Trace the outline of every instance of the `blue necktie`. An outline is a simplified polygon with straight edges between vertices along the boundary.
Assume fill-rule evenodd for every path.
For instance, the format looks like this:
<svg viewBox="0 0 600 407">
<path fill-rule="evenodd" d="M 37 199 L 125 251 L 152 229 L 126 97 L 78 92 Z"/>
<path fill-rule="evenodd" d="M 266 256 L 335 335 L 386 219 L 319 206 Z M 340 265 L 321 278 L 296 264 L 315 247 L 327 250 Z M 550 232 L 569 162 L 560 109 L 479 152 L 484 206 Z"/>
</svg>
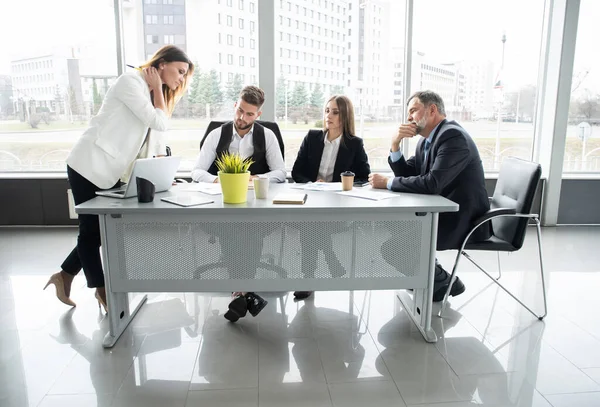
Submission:
<svg viewBox="0 0 600 407">
<path fill-rule="evenodd" d="M 426 161 L 428 152 L 430 148 L 431 144 L 427 139 L 425 142 L 425 143 L 423 155 L 423 162 L 425 162 Z"/>
</svg>

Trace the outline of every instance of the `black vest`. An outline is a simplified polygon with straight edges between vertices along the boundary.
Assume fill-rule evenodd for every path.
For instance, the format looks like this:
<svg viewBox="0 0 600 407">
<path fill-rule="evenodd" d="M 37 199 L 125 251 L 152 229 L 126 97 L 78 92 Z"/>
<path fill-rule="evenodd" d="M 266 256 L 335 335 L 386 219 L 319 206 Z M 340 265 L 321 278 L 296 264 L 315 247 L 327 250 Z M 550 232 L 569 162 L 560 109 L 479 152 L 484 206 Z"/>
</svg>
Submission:
<svg viewBox="0 0 600 407">
<path fill-rule="evenodd" d="M 270 171 L 266 158 L 266 147 L 264 130 L 263 126 L 255 122 L 253 130 L 253 149 L 254 151 L 252 157 L 253 163 L 249 169 L 251 175 L 260 174 L 264 174 Z M 221 157 L 223 153 L 227 152 L 231 143 L 233 134 L 233 122 L 227 122 L 221 126 L 221 136 L 216 151 L 216 159 L 208 170 L 209 173 L 213 175 L 217 175 L 218 169 L 215 162 Z"/>
</svg>

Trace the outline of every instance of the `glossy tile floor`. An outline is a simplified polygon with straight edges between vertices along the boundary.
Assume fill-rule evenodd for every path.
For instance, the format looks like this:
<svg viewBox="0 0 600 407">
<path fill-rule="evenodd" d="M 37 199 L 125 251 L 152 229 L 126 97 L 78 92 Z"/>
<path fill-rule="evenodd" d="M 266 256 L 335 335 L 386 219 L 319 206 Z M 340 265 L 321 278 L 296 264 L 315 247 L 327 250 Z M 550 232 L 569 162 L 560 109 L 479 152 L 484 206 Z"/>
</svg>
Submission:
<svg viewBox="0 0 600 407">
<path fill-rule="evenodd" d="M 549 316 L 540 323 L 465 260 L 461 275 L 468 291 L 451 301 L 451 308 L 443 319 L 432 317 L 439 340 L 436 344 L 426 344 L 397 301 L 397 295 L 407 295 L 406 291 L 340 292 L 319 292 L 308 301 L 295 303 L 291 294 L 269 294 L 270 305 L 255 319 L 249 316 L 232 325 L 223 318 L 229 297 L 219 294 L 153 294 L 113 350 L 103 350 L 101 343 L 108 326 L 82 276 L 76 278 L 72 297 L 78 306 L 72 310 L 57 301 L 52 290 L 40 290 L 74 244 L 77 231 L 73 229 L 0 229 L 0 406 L 78 406 L 345 406 L 411 406 L 462 407 L 471 405 L 535 407 L 600 406 L 600 268 L 599 264 L 600 227 L 564 227 L 543 229 L 548 291 Z M 530 230 L 522 252 L 501 256 L 504 282 L 540 311 L 541 305 L 534 230 Z M 496 270 L 496 255 L 475 254 L 482 264 Z M 441 264 L 450 265 L 454 253 L 440 253 Z"/>
</svg>

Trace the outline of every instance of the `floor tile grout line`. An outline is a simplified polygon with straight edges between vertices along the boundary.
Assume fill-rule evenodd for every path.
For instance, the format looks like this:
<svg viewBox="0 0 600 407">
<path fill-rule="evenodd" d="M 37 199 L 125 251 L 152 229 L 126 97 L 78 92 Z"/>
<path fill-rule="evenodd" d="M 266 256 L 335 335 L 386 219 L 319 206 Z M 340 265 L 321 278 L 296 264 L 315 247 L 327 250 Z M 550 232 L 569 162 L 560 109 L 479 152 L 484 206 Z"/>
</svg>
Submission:
<svg viewBox="0 0 600 407">
<path fill-rule="evenodd" d="M 591 380 L 600 385 L 600 383 L 589 375 L 585 370 L 592 369 L 599 369 L 600 371 L 600 368 L 595 367 L 591 367 L 589 368 L 584 368 L 580 369 L 583 373 L 591 379 Z"/>
<path fill-rule="evenodd" d="M 390 378 L 398 392 L 399 395 L 405 406 L 409 406 L 408 405 L 398 386 L 395 379 L 393 377 L 385 359 L 381 354 L 381 351 L 374 337 L 370 327 L 367 324 L 366 327 L 367 331 L 377 350 L 378 354 L 382 361 L 387 371 L 390 376 Z M 399 301 L 395 292 L 393 296 L 394 301 Z M 403 311 L 406 312 L 406 311 L 403 307 Z"/>
<path fill-rule="evenodd" d="M 330 384 L 326 375 L 322 356 L 321 355 L 321 351 L 318 340 L 315 338 L 312 339 L 314 340 L 316 345 L 320 363 L 323 374 L 323 376 L 325 381 L 325 385 L 329 396 L 330 403 L 332 407 L 334 406 L 333 399 L 329 385 Z"/>
<path fill-rule="evenodd" d="M 585 373 L 582 368 L 579 367 L 571 360 L 562 353 L 555 347 L 552 345 L 546 340 L 542 338 L 541 339 L 540 341 L 553 350 L 559 355 L 563 358 L 576 369 L 586 377 L 588 378 L 594 383 L 598 386 L 598 391 L 591 391 L 594 392 L 600 392 L 600 384 L 598 383 Z"/>
</svg>

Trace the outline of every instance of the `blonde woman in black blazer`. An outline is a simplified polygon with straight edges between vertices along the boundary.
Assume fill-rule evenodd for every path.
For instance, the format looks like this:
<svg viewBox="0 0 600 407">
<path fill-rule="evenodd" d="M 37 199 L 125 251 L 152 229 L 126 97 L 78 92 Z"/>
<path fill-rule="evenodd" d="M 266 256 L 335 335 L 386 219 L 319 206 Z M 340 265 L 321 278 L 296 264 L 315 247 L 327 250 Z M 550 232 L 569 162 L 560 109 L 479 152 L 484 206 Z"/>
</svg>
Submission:
<svg viewBox="0 0 600 407">
<path fill-rule="evenodd" d="M 315 182 L 341 182 L 341 173 L 345 171 L 351 171 L 355 173 L 355 181 L 362 182 L 367 182 L 370 168 L 362 139 L 355 136 L 354 115 L 354 109 L 350 99 L 342 95 L 337 95 L 330 98 L 327 103 L 324 111 L 323 130 L 310 130 L 303 140 L 293 167 L 292 174 L 293 180 L 298 183 Z"/>
<path fill-rule="evenodd" d="M 367 182 L 370 171 L 367 155 L 361 138 L 355 136 L 354 117 L 354 109 L 350 99 L 342 95 L 337 95 L 330 98 L 325 107 L 323 125 L 323 130 L 311 130 L 304 139 L 298 153 L 292 172 L 292 177 L 297 183 L 316 182 L 341 182 L 341 173 L 345 171 L 352 171 L 355 175 L 355 182 Z M 314 278 L 317 266 L 318 250 L 323 251 L 330 273 L 332 277 L 340 277 L 346 274 L 346 270 L 337 257 L 333 249 L 332 236 L 317 237 L 308 233 L 300 233 L 302 250 L 301 265 L 303 274 L 308 278 Z M 312 293 L 307 291 L 296 291 L 294 294 L 297 299 L 305 299 Z M 304 225 L 298 223 L 297 227 L 302 231 Z"/>
</svg>

